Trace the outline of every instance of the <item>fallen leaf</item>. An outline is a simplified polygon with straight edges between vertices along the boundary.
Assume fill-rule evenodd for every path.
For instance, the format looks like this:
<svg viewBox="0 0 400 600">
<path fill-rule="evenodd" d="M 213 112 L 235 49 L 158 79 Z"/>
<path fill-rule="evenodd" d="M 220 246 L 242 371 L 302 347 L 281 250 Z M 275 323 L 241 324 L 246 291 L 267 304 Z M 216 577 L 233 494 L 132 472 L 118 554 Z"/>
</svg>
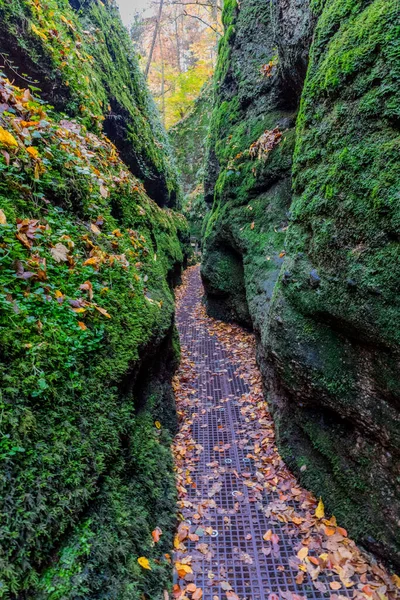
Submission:
<svg viewBox="0 0 400 600">
<path fill-rule="evenodd" d="M 197 588 L 195 592 L 192 595 L 192 600 L 199 600 L 201 599 L 203 595 L 203 590 L 202 592 L 201 588 Z"/>
<path fill-rule="evenodd" d="M 161 423 L 159 421 L 155 421 L 155 423 L 154 423 L 156 428 L 159 429 L 161 429 Z"/>
<path fill-rule="evenodd" d="M 400 589 L 400 577 L 398 575 L 394 574 L 393 573 L 392 579 L 393 583 L 397 586 L 396 587 Z"/>
<path fill-rule="evenodd" d="M 158 543 L 162 534 L 162 530 L 158 527 L 157 527 L 152 531 L 152 535 L 154 543 Z"/>
<path fill-rule="evenodd" d="M 101 231 L 97 225 L 93 223 L 91 223 L 90 226 L 91 231 L 96 235 L 100 235 L 101 233 Z"/>
<path fill-rule="evenodd" d="M 14 136 L 2 127 L 0 127 L 0 144 L 11 147 L 17 147 L 18 143 Z"/>
<path fill-rule="evenodd" d="M 315 516 L 319 519 L 321 519 L 325 516 L 324 505 L 321 497 L 315 512 Z"/>
<path fill-rule="evenodd" d="M 232 591 L 227 591 L 226 594 L 228 600 L 240 600 L 239 596 L 236 593 Z"/>
<path fill-rule="evenodd" d="M 38 157 L 39 153 L 38 149 L 34 147 L 30 146 L 26 148 L 26 150 L 30 156 L 34 159 L 35 159 Z"/>
<path fill-rule="evenodd" d="M 341 589 L 341 583 L 334 581 L 333 581 L 329 583 L 331 589 L 336 591 L 337 590 Z"/>
<path fill-rule="evenodd" d="M 58 263 L 63 262 L 67 262 L 68 258 L 68 254 L 69 250 L 68 249 L 65 245 L 61 243 L 57 243 L 54 247 L 50 249 L 50 252 L 52 256 L 56 261 Z"/>
<path fill-rule="evenodd" d="M 139 557 L 138 560 L 139 565 L 143 568 L 148 570 L 152 570 L 148 559 L 145 557 Z"/>
<path fill-rule="evenodd" d="M 103 315 L 107 317 L 107 318 L 111 318 L 111 317 L 107 311 L 101 307 L 94 305 L 94 308 Z"/>
<path fill-rule="evenodd" d="M 7 222 L 6 216 L 3 210 L 1 208 L 0 210 L 0 225 L 4 225 L 8 223 Z"/>
<path fill-rule="evenodd" d="M 295 580 L 298 585 L 300 585 L 302 584 L 304 580 L 305 574 L 304 572 L 300 571 L 296 577 L 296 579 Z"/>
<path fill-rule="evenodd" d="M 297 553 L 297 555 L 300 560 L 304 560 L 308 555 L 308 548 L 306 547 L 302 547 Z"/>
<path fill-rule="evenodd" d="M 80 321 L 78 321 L 78 326 L 83 330 L 87 330 L 87 326 L 85 325 L 86 324 Z"/>
<path fill-rule="evenodd" d="M 107 198 L 108 196 L 108 192 L 107 188 L 103 185 L 100 185 L 100 193 L 103 198 Z"/>
</svg>

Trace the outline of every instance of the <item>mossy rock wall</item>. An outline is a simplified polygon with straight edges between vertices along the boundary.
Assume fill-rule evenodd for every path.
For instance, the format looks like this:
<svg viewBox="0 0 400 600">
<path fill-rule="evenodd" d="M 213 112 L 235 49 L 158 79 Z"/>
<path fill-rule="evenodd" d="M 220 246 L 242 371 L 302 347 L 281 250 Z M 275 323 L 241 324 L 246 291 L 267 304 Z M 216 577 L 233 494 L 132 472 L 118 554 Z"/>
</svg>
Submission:
<svg viewBox="0 0 400 600">
<path fill-rule="evenodd" d="M 68 120 L 25 89 L 17 88 L 1 75 L 0 174 L 0 335 L 1 418 L 0 453 L 0 597 L 55 600 L 86 598 L 162 599 L 171 581 L 171 567 L 164 554 L 170 551 L 175 520 L 175 485 L 169 446 L 175 427 L 175 411 L 170 381 L 180 351 L 174 326 L 174 301 L 172 288 L 182 267 L 188 232 L 185 218 L 169 209 L 160 209 L 120 159 L 116 147 L 103 135 L 89 132 L 81 119 Z M 160 543 L 154 545 L 151 533 L 158 526 L 164 531 Z M 144 570 L 136 561 L 141 555 L 149 559 L 151 570 Z"/>
<path fill-rule="evenodd" d="M 285 235 L 291 198 L 291 170 L 294 145 L 294 128 L 299 96 L 286 82 L 275 42 L 276 23 L 269 4 L 259 0 L 247 0 L 239 5 L 233 0 L 225 3 L 223 17 L 225 32 L 219 47 L 219 57 L 215 76 L 214 107 L 211 121 L 205 182 L 205 198 L 213 204 L 205 227 L 202 275 L 206 290 L 206 299 L 209 312 L 218 317 L 237 320 L 243 324 L 260 330 L 264 328 L 274 287 L 283 259 Z M 252 154 L 250 149 L 267 130 L 273 140 L 271 151 Z M 305 46 L 311 35 L 307 26 L 298 37 Z M 309 12 L 305 2 L 301 14 Z"/>
<path fill-rule="evenodd" d="M 269 327 L 263 335 L 272 385 L 271 398 L 276 410 L 280 443 L 289 464 L 296 470 L 306 464 L 301 480 L 326 497 L 328 506 L 359 541 L 399 563 L 400 559 L 400 406 L 399 359 L 400 343 L 399 265 L 400 203 L 399 122 L 400 110 L 399 76 L 400 36 L 400 6 L 386 1 L 329 0 L 313 3 L 318 19 L 297 127 L 293 175 L 294 194 L 286 243 L 286 255 L 280 279 L 275 291 Z"/>
<path fill-rule="evenodd" d="M 237 320 L 254 328 L 258 341 L 258 353 L 267 394 L 276 422 L 279 447 L 288 464 L 317 495 L 322 494 L 328 507 L 359 541 L 388 559 L 399 562 L 399 355 L 399 180 L 399 5 L 378 0 L 334 0 L 303 2 L 280 0 L 267 7 L 252 0 L 239 3 L 226 2 L 224 12 L 225 34 L 220 46 L 205 184 L 206 199 L 213 204 L 204 237 L 203 277 L 209 313 L 222 318 Z M 247 151 L 265 130 L 272 131 L 277 127 L 283 135 L 266 156 L 252 158 Z M 266 78 L 261 78 L 260 65 L 269 64 Z"/>
<path fill-rule="evenodd" d="M 207 141 L 212 110 L 213 88 L 211 81 L 204 86 L 189 113 L 168 132 L 171 144 L 175 154 L 178 169 L 181 179 L 184 194 L 182 204 L 183 211 L 189 223 L 191 235 L 200 240 L 203 223 L 209 208 L 204 199 L 204 175 Z"/>
<path fill-rule="evenodd" d="M 161 206 L 173 207 L 180 204 L 180 193 L 175 165 L 171 153 L 167 135 L 161 125 L 154 103 L 144 82 L 128 33 L 122 23 L 114 0 L 70 0 L 44 0 L 40 2 L 32 0 L 0 0 L 0 49 L 6 74 L 20 86 L 26 86 L 29 81 L 41 89 L 44 99 L 72 117 L 79 117 L 88 128 L 95 132 L 104 131 L 118 149 L 122 158 L 133 174 L 142 180 L 149 195 Z"/>
</svg>

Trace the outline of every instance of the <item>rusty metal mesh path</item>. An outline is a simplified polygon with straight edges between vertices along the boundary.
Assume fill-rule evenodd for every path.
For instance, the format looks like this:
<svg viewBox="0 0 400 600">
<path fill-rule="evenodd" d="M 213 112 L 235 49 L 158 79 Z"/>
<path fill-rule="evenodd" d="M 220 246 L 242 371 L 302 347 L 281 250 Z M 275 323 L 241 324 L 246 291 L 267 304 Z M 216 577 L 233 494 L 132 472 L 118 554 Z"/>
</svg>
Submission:
<svg viewBox="0 0 400 600">
<path fill-rule="evenodd" d="M 347 598 L 370 600 L 396 597 L 395 587 L 386 572 L 376 564 L 370 564 L 334 520 L 316 519 L 316 499 L 300 487 L 284 465 L 274 445 L 273 424 L 261 396 L 260 377 L 255 365 L 253 339 L 237 327 L 221 324 L 205 316 L 201 303 L 202 289 L 198 267 L 187 270 L 185 284 L 178 294 L 177 324 L 181 340 L 183 360 L 175 382 L 177 401 L 181 424 L 174 446 L 178 477 L 179 509 L 183 519 L 175 543 L 175 558 L 176 568 L 174 598 L 201 598 L 205 600 L 229 599 L 252 600 L 296 600 L 300 598 L 340 600 Z"/>
</svg>

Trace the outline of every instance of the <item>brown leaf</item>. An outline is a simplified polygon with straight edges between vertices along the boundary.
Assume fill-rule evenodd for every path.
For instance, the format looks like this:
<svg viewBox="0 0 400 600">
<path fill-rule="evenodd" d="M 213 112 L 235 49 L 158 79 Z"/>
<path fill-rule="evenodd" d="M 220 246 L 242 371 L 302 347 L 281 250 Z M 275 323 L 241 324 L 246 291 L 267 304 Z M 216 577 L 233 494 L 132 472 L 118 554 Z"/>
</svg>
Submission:
<svg viewBox="0 0 400 600">
<path fill-rule="evenodd" d="M 61 243 L 57 243 L 54 247 L 50 249 L 50 252 L 52 256 L 56 261 L 58 263 L 63 262 L 67 262 L 68 258 L 68 254 L 69 250 L 68 249 L 65 245 Z"/>
</svg>

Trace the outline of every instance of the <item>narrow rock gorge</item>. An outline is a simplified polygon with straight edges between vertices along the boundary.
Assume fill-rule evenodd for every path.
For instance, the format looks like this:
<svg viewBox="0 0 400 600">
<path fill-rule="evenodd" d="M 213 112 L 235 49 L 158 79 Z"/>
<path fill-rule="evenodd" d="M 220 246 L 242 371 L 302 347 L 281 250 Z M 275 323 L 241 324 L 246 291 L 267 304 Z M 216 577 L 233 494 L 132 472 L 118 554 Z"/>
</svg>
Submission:
<svg viewBox="0 0 400 600">
<path fill-rule="evenodd" d="M 274 415 L 280 451 L 288 465 L 316 495 L 323 495 L 327 505 L 361 544 L 390 561 L 400 563 L 399 412 L 399 200 L 399 97 L 400 5 L 382 0 L 278 0 L 270 4 L 256 0 L 226 1 L 223 16 L 225 31 L 219 50 L 205 179 L 205 197 L 211 208 L 205 227 L 202 271 L 208 312 L 215 317 L 239 322 L 255 331 L 266 396 Z"/>
<path fill-rule="evenodd" d="M 125 29 L 115 0 L 0 0 L 0 555 L 0 599 L 17 600 L 297 600 L 315 599 L 390 600 L 398 597 L 400 578 L 388 570 L 400 567 L 400 242 L 400 5 L 398 0 L 237 0 L 164 2 L 173 27 L 162 41 L 162 0 L 146 24 L 150 78 L 133 29 Z M 197 21 L 193 43 L 177 34 L 183 17 Z M 175 321 L 175 288 L 190 263 L 177 297 L 182 353 Z M 150 95 L 158 76 L 163 96 Z M 178 58 L 172 66 L 168 35 Z M 202 264 L 194 266 L 202 244 Z"/>
</svg>

